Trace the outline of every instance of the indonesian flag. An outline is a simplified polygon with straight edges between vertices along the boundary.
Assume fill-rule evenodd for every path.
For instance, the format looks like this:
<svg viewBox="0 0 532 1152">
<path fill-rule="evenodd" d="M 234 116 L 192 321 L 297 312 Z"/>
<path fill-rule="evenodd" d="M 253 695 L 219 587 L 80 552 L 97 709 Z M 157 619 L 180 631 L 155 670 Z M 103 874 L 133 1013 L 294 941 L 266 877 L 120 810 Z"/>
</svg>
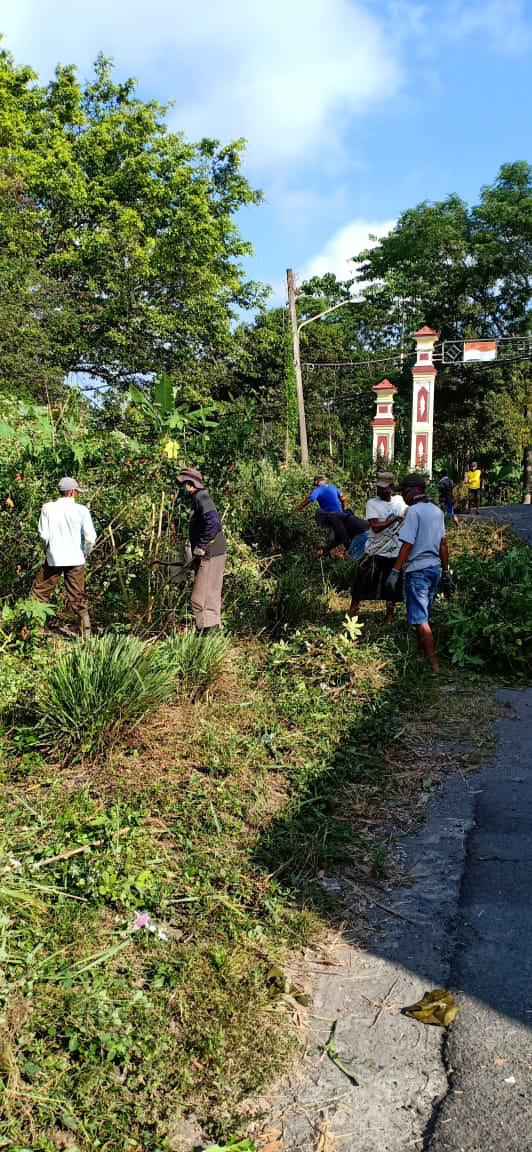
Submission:
<svg viewBox="0 0 532 1152">
<path fill-rule="evenodd" d="M 464 342 L 464 354 L 463 358 L 464 362 L 481 361 L 491 361 L 497 359 L 497 345 L 496 341 L 481 340 L 479 341 Z"/>
</svg>

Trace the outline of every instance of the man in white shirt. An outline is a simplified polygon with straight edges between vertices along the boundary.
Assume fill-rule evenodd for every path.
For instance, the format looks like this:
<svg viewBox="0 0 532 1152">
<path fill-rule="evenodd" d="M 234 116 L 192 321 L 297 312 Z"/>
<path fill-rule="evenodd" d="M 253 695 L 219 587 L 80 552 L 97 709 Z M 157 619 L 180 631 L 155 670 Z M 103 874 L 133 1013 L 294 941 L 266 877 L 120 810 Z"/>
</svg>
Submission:
<svg viewBox="0 0 532 1152">
<path fill-rule="evenodd" d="M 45 504 L 41 510 L 38 528 L 39 535 L 46 550 L 45 562 L 35 577 L 32 593 L 39 601 L 47 602 L 63 573 L 68 600 L 72 609 L 80 619 L 82 637 L 90 635 L 91 628 L 84 588 L 84 566 L 97 538 L 89 509 L 83 505 L 75 503 L 79 487 L 77 481 L 71 477 L 63 477 L 59 483 L 60 498 Z"/>
<path fill-rule="evenodd" d="M 388 627 L 392 623 L 395 604 L 402 600 L 402 584 L 398 584 L 397 588 L 385 592 L 385 585 L 400 549 L 399 530 L 407 510 L 407 506 L 401 496 L 394 494 L 395 477 L 392 473 L 384 472 L 378 474 L 376 479 L 377 495 L 366 503 L 365 516 L 370 525 L 370 529 L 363 557 L 356 572 L 352 589 L 352 600 L 349 610 L 349 616 L 358 615 L 361 600 L 386 600 L 386 613 L 385 622 Z"/>
</svg>

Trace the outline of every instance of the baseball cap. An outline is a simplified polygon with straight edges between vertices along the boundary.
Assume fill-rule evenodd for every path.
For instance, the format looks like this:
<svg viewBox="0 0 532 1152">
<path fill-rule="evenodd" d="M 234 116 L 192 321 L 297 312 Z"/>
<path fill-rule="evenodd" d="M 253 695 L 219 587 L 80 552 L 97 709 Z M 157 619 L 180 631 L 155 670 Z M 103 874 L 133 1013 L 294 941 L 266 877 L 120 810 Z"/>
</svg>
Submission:
<svg viewBox="0 0 532 1152">
<path fill-rule="evenodd" d="M 412 473 L 407 475 L 401 480 L 400 487 L 403 490 L 411 488 L 419 488 L 424 490 L 427 482 L 426 477 L 420 474 Z"/>
<path fill-rule="evenodd" d="M 382 472 L 377 474 L 376 481 L 377 486 L 382 487 L 388 487 L 391 485 L 395 485 L 395 475 L 390 472 Z"/>
<path fill-rule="evenodd" d="M 80 491 L 80 487 L 77 481 L 73 478 L 68 476 L 60 479 L 58 487 L 60 492 L 67 493 L 74 490 L 76 491 Z"/>
</svg>

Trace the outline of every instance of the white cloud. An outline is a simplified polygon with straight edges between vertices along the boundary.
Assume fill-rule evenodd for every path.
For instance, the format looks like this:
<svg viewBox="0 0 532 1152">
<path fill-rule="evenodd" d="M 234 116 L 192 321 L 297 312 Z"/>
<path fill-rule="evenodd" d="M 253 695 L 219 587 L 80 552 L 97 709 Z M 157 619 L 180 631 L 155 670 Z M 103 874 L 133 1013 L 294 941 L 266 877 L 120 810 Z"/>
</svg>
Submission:
<svg viewBox="0 0 532 1152">
<path fill-rule="evenodd" d="M 395 224 L 396 220 L 378 221 L 355 219 L 337 230 L 320 250 L 304 266 L 297 277 L 302 281 L 314 276 L 320 276 L 333 272 L 340 281 L 356 275 L 357 267 L 353 258 L 365 249 L 373 247 L 380 238 L 388 234 Z M 369 236 L 375 236 L 377 240 L 370 240 Z"/>
<path fill-rule="evenodd" d="M 287 167 L 340 149 L 348 123 L 375 105 L 392 98 L 403 80 L 397 51 L 379 20 L 361 0 L 231 0 L 200 0 L 195 5 L 181 0 L 92 0 L 90 5 L 72 4 L 71 0 L 17 0 L 17 4 L 6 5 L 0 24 L 8 38 L 5 47 L 13 51 L 18 62 L 32 64 L 47 80 L 57 60 L 77 64 L 83 77 L 100 49 L 115 59 L 120 75 L 140 75 L 145 92 L 149 84 L 178 102 L 172 121 L 194 139 L 206 134 L 227 140 L 241 135 L 248 139 L 251 165 Z"/>
<path fill-rule="evenodd" d="M 527 16 L 526 6 L 522 0 L 450 0 L 446 21 L 448 28 L 447 35 L 459 38 L 484 33 L 490 36 L 496 48 L 506 52 L 518 54 L 528 49 L 532 42 L 532 25 Z"/>
</svg>

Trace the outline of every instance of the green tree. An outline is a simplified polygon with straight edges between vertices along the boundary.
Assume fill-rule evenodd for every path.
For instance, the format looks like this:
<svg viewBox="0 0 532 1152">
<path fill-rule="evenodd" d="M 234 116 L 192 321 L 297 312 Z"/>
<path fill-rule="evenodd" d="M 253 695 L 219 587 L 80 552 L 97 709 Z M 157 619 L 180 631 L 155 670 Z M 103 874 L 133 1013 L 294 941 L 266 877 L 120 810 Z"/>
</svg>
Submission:
<svg viewBox="0 0 532 1152">
<path fill-rule="evenodd" d="M 239 260 L 251 249 L 238 233 L 234 219 L 239 207 L 261 200 L 240 172 L 243 140 L 224 146 L 207 138 L 195 145 L 166 128 L 167 108 L 135 97 L 135 82 L 115 83 L 110 60 L 98 57 L 91 82 L 81 87 L 73 67 L 58 67 L 53 81 L 44 88 L 30 69 L 16 67 L 9 53 L 0 53 L 0 231 L 4 244 L 0 321 L 14 334 L 21 325 L 29 337 L 17 358 L 14 338 L 0 356 L 0 374 L 5 380 L 17 376 L 60 378 L 68 371 L 84 371 L 123 386 L 159 371 L 185 374 L 188 364 L 225 356 L 232 345 L 233 308 L 253 305 L 260 294 L 256 285 L 245 282 Z M 16 280 L 19 286 L 14 296 L 10 289 Z"/>
<path fill-rule="evenodd" d="M 441 340 L 496 337 L 526 332 L 530 325 L 530 273 L 532 250 L 532 168 L 524 162 L 503 165 L 494 184 L 482 189 L 479 204 L 470 208 L 454 194 L 435 204 L 423 203 L 403 213 L 392 231 L 373 248 L 358 256 L 365 303 L 360 315 L 360 339 L 373 352 L 386 345 L 396 349 L 401 330 L 407 335 L 424 323 L 438 331 Z M 438 455 L 454 456 L 459 471 L 470 452 L 485 455 L 487 463 L 497 456 L 519 458 L 523 449 L 526 386 L 516 365 L 441 368 L 438 375 L 435 414 L 435 428 Z"/>
</svg>

